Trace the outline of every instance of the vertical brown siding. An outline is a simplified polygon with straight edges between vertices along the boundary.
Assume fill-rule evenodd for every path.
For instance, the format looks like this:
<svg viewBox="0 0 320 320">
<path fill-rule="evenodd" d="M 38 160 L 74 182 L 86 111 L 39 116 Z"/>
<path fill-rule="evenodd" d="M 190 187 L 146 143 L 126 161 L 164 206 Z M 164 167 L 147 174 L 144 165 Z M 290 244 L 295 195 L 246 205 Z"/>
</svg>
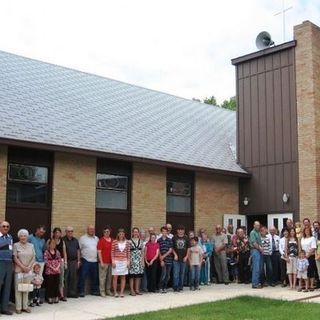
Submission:
<svg viewBox="0 0 320 320">
<path fill-rule="evenodd" d="M 294 44 L 283 47 L 274 48 L 261 54 L 243 57 L 242 61 L 236 61 L 237 89 L 238 115 L 238 158 L 241 164 L 253 175 L 249 181 L 240 180 L 240 212 L 245 213 L 259 214 L 289 212 L 297 213 L 298 207 L 298 183 L 296 177 L 298 173 L 297 160 L 297 122 L 295 92 L 295 75 Z M 290 199 L 287 205 L 283 203 L 282 196 L 285 192 L 290 194 Z M 247 207 L 243 206 L 243 199 L 246 195 L 251 200 Z"/>
</svg>

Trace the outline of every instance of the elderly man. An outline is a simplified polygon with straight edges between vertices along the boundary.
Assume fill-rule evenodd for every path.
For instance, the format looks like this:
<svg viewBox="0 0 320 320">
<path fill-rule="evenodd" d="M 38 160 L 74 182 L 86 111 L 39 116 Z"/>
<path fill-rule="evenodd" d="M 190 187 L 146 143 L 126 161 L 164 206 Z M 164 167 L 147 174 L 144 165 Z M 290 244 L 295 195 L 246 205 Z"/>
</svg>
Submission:
<svg viewBox="0 0 320 320">
<path fill-rule="evenodd" d="M 260 222 L 256 221 L 255 221 L 253 226 L 254 228 L 253 229 L 250 233 L 250 238 L 249 240 L 251 252 L 252 277 L 252 288 L 256 289 L 261 288 L 261 284 L 262 264 L 262 254 L 263 250 L 262 246 L 260 230 Z"/>
<path fill-rule="evenodd" d="M 172 229 L 173 229 L 171 224 L 169 223 L 167 223 L 166 226 L 168 230 L 168 235 L 166 236 L 170 239 L 173 239 L 174 235 L 173 236 Z"/>
<path fill-rule="evenodd" d="M 230 280 L 229 279 L 229 275 L 227 265 L 226 248 L 228 244 L 228 238 L 226 234 L 222 232 L 222 227 L 219 223 L 216 227 L 216 234 L 212 236 L 212 241 L 214 248 L 214 261 L 215 267 L 217 274 L 217 283 L 222 283 L 229 284 Z"/>
<path fill-rule="evenodd" d="M 98 283 L 98 262 L 97 264 L 98 259 L 97 246 L 99 239 L 95 235 L 95 227 L 92 225 L 88 225 L 86 234 L 80 237 L 79 242 L 80 249 L 81 255 L 81 267 L 79 279 L 79 296 L 84 298 L 85 294 L 85 282 L 88 275 L 90 275 L 91 281 L 91 294 L 94 295 L 100 296 L 99 288 Z"/>
<path fill-rule="evenodd" d="M 273 226 L 269 228 L 269 233 L 267 236 L 270 240 L 271 245 L 272 249 L 271 261 L 272 267 L 272 278 L 273 284 L 276 284 L 281 281 L 281 266 L 280 268 L 281 260 L 281 256 L 279 250 L 280 238 L 277 234 L 277 229 Z"/>
<path fill-rule="evenodd" d="M 73 236 L 74 229 L 69 225 L 65 230 L 65 235 L 63 238 L 66 247 L 67 257 L 67 268 L 65 271 L 65 293 L 67 297 L 74 298 L 78 298 L 77 288 L 78 282 L 78 271 L 80 267 L 80 249 L 78 240 Z"/>
<path fill-rule="evenodd" d="M 283 234 L 284 230 L 289 230 L 293 228 L 294 228 L 294 224 L 292 218 L 291 220 L 290 218 L 286 220 L 286 224 L 281 231 L 281 237 L 283 237 Z"/>
<path fill-rule="evenodd" d="M 12 258 L 13 260 L 13 241 L 12 237 L 9 233 L 10 228 L 10 224 L 6 221 L 2 221 L 0 224 L 0 289 L 1 297 L 0 295 L 1 309 L 1 313 L 7 315 L 12 315 L 12 313 L 8 308 L 10 296 L 12 279 L 13 271 L 12 266 L 13 268 Z"/>
</svg>

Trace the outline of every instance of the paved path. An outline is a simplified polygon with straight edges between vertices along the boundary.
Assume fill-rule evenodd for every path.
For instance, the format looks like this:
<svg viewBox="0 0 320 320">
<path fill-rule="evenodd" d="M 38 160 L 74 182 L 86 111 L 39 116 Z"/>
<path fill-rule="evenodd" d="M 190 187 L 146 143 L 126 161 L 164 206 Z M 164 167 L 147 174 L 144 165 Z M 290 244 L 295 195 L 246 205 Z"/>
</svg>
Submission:
<svg viewBox="0 0 320 320">
<path fill-rule="evenodd" d="M 257 296 L 269 298 L 288 300 L 290 301 L 305 297 L 313 296 L 320 293 L 319 291 L 304 293 L 278 287 L 273 288 L 255 289 L 251 289 L 250 285 L 232 284 L 227 286 L 223 285 L 216 285 L 201 287 L 201 290 L 195 292 L 187 290 L 183 292 L 179 293 L 168 292 L 167 294 L 146 294 L 134 297 L 127 295 L 123 298 L 87 296 L 85 298 L 69 299 L 68 302 L 63 302 L 53 305 L 45 304 L 40 307 L 34 307 L 31 314 L 24 314 L 7 317 L 4 316 L 0 318 L 14 320 L 18 319 L 35 320 L 67 320 L 72 319 L 81 320 L 100 319 L 117 316 L 171 308 L 176 307 L 206 302 L 210 302 L 244 295 Z M 320 303 L 320 298 L 307 300 Z"/>
</svg>

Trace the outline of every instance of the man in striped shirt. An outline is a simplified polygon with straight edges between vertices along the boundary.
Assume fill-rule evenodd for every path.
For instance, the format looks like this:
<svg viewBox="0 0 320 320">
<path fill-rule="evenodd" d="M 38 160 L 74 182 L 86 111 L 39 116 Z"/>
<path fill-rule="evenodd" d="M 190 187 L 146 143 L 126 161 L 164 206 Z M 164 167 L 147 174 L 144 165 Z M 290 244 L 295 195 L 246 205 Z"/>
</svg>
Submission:
<svg viewBox="0 0 320 320">
<path fill-rule="evenodd" d="M 261 280 L 262 278 L 262 285 L 266 280 L 269 286 L 275 286 L 273 282 L 272 275 L 272 263 L 271 259 L 272 251 L 272 247 L 270 238 L 267 234 L 267 228 L 263 226 L 260 230 L 261 236 L 262 256 L 262 260 L 263 264 L 262 273 Z M 266 275 L 265 273 L 264 269 L 265 271 L 266 269 Z"/>
<path fill-rule="evenodd" d="M 159 287 L 161 293 L 166 293 L 167 291 L 167 287 L 170 277 L 173 260 L 173 254 L 172 256 L 173 248 L 173 244 L 172 240 L 168 236 L 168 230 L 166 226 L 163 226 L 161 229 L 162 236 L 159 238 L 157 242 L 159 243 L 160 249 L 160 259 L 161 273 Z"/>
</svg>

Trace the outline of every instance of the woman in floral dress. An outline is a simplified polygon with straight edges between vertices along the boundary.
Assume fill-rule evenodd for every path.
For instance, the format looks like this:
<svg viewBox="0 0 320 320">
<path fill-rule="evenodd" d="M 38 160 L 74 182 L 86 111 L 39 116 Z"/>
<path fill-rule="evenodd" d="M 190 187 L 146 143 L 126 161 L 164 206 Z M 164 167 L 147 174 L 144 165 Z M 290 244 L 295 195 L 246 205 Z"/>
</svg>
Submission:
<svg viewBox="0 0 320 320">
<path fill-rule="evenodd" d="M 144 247 L 143 242 L 140 238 L 140 233 L 138 228 L 132 228 L 132 237 L 130 241 L 130 262 L 129 277 L 130 291 L 130 295 L 134 296 L 137 295 L 141 295 L 140 290 L 140 285 L 141 279 L 143 275 L 144 269 Z"/>
</svg>

